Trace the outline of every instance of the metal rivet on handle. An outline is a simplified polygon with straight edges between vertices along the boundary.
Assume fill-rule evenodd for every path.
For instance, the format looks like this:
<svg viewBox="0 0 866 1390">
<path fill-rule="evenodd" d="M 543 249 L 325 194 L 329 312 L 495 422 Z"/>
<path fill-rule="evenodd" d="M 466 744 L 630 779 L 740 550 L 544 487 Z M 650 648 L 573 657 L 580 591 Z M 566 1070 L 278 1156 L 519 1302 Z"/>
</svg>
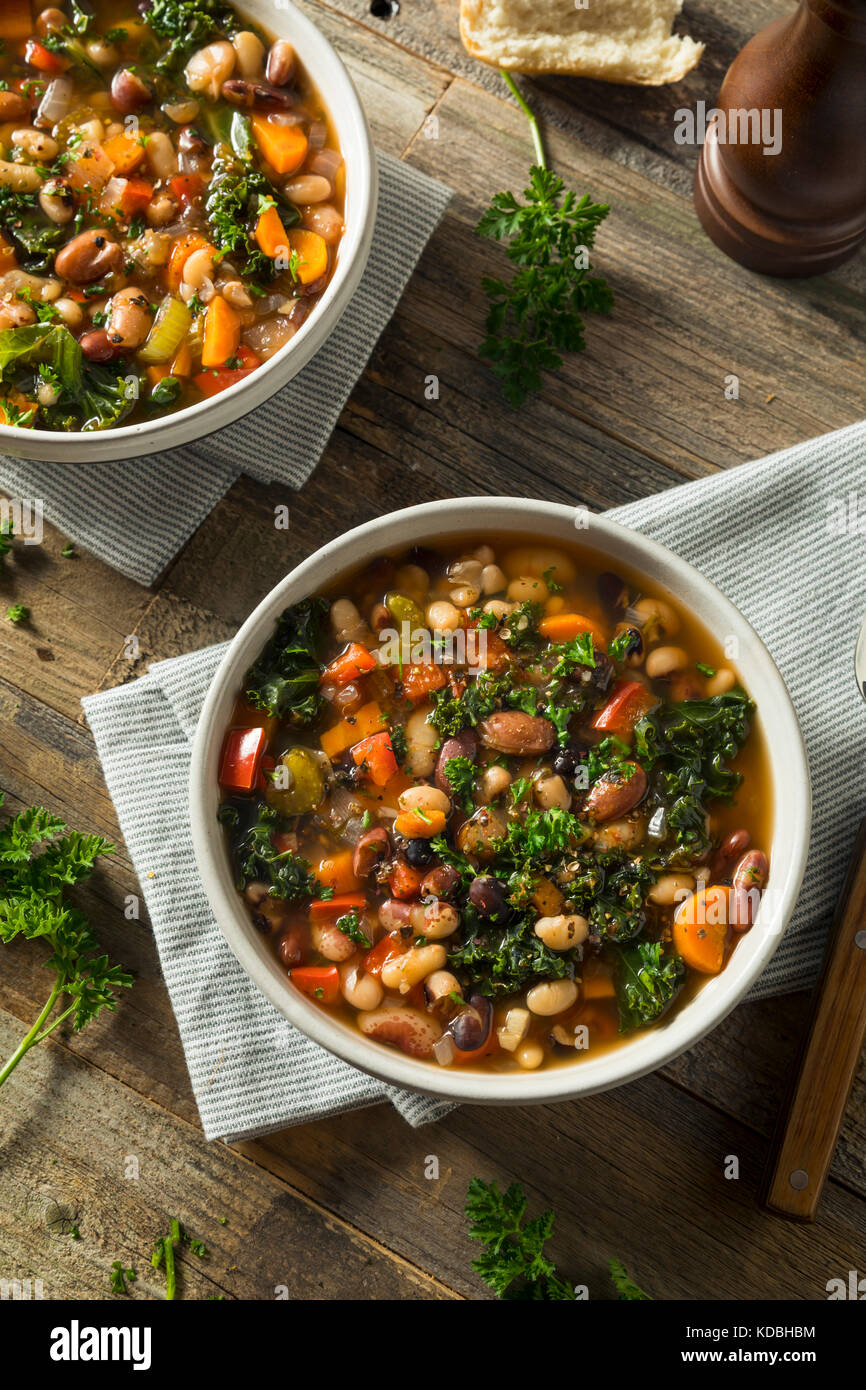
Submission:
<svg viewBox="0 0 866 1390">
<path fill-rule="evenodd" d="M 809 1176 L 803 1169 L 793 1170 L 789 1177 L 790 1186 L 794 1189 L 800 1191 L 808 1187 L 809 1183 Z"/>
<path fill-rule="evenodd" d="M 855 934 L 854 941 L 856 946 L 862 950 L 866 950 L 866 930 L 860 930 Z"/>
</svg>

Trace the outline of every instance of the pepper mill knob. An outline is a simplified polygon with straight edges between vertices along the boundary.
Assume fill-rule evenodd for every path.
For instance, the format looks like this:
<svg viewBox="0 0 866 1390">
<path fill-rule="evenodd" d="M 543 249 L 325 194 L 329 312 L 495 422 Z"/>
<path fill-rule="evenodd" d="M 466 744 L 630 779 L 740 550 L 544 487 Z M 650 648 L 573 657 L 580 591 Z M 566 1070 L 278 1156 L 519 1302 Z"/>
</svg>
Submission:
<svg viewBox="0 0 866 1390">
<path fill-rule="evenodd" d="M 747 43 L 726 74 L 696 171 L 693 199 L 706 234 L 727 254 L 750 269 L 777 276 L 808 276 L 825 272 L 852 256 L 866 235 L 866 0 L 801 0 L 796 13 L 768 25 Z M 781 140 L 767 144 L 766 134 L 781 123 Z M 755 139 L 763 114 L 764 134 Z"/>
</svg>

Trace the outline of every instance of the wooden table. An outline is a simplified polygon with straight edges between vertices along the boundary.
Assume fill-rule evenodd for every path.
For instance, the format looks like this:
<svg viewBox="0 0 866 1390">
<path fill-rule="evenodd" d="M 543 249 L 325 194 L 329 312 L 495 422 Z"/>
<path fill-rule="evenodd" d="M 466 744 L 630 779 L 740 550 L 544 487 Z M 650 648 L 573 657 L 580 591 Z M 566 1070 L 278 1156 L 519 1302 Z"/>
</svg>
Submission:
<svg viewBox="0 0 866 1390">
<path fill-rule="evenodd" d="M 184 1260 L 186 1297 L 271 1298 L 281 1285 L 295 1298 L 482 1298 L 486 1292 L 472 1272 L 462 1210 L 469 1176 L 522 1181 L 533 1204 L 558 1209 L 555 1251 L 566 1273 L 607 1299 L 606 1259 L 617 1255 L 656 1298 L 826 1298 L 826 1280 L 866 1266 L 866 1070 L 862 1066 L 817 1225 L 797 1228 L 763 1213 L 755 1199 L 770 1129 L 804 1018 L 805 995 L 743 1006 L 692 1052 L 639 1083 L 578 1103 L 535 1109 L 460 1109 L 436 1126 L 412 1132 L 388 1105 L 231 1147 L 204 1141 L 148 924 L 124 918 L 124 899 L 138 890 L 79 705 L 80 696 L 141 674 L 148 662 L 228 638 L 263 594 L 296 562 L 343 529 L 398 506 L 450 495 L 481 493 L 539 496 L 603 509 L 845 425 L 866 415 L 863 257 L 823 280 L 775 283 L 740 271 L 704 239 L 689 198 L 696 150 L 674 143 L 674 110 L 703 98 L 711 105 L 724 70 L 748 34 L 790 7 L 787 0 L 688 3 L 688 31 L 708 43 L 704 62 L 678 87 L 643 91 L 561 79 L 527 84 L 546 118 L 549 156 L 570 184 L 612 204 L 598 242 L 598 262 L 617 293 L 614 316 L 590 322 L 587 350 L 517 414 L 502 405 L 488 370 L 475 356 L 485 308 L 479 278 L 501 265 L 501 252 L 472 234 L 480 212 L 494 190 L 523 187 L 531 153 L 526 125 L 495 74 L 474 64 L 459 46 L 455 0 L 407 0 L 388 22 L 372 17 L 368 0 L 301 1 L 348 61 L 380 145 L 452 185 L 456 196 L 346 408 L 321 464 L 298 496 L 240 480 L 152 590 L 143 589 L 87 556 L 62 559 L 63 538 L 49 529 L 42 548 L 19 548 L 0 574 L 0 600 L 31 607 L 30 627 L 2 626 L 0 779 L 10 810 L 42 801 L 77 826 L 118 840 L 118 849 L 83 899 L 109 952 L 139 976 L 117 1014 L 31 1053 L 0 1094 L 0 1278 L 41 1277 L 46 1297 L 105 1298 L 113 1259 L 139 1268 L 134 1297 L 160 1296 L 147 1256 L 173 1214 L 211 1248 L 209 1261 Z M 48 993 L 38 949 L 18 946 L 0 951 L 0 1056 L 10 1052 Z M 290 502 L 290 532 L 274 530 L 273 507 Z M 739 400 L 725 399 L 728 374 L 739 377 Z M 425 377 L 439 377 L 439 399 L 425 398 Z M 137 662 L 125 655 L 132 633 L 141 647 Z M 730 1155 L 739 1159 L 739 1178 L 724 1176 Z"/>
</svg>

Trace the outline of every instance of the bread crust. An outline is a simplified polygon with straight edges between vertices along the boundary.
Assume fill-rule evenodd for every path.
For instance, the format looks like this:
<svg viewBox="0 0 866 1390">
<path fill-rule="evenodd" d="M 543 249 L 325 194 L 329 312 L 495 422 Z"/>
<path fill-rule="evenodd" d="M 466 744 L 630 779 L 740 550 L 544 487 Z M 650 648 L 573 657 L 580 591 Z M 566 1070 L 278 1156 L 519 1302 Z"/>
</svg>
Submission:
<svg viewBox="0 0 866 1390">
<path fill-rule="evenodd" d="M 622 85 L 661 86 L 680 81 L 699 61 L 704 51 L 704 46 L 687 37 L 678 39 L 674 51 L 652 73 L 644 72 L 636 62 L 625 59 L 614 63 L 595 61 L 588 52 L 570 60 L 563 55 L 544 57 L 516 57 L 504 54 L 485 44 L 483 37 L 484 13 L 488 0 L 461 0 L 459 25 L 462 42 L 470 56 L 489 65 L 528 75 L 558 74 L 576 75 Z"/>
</svg>

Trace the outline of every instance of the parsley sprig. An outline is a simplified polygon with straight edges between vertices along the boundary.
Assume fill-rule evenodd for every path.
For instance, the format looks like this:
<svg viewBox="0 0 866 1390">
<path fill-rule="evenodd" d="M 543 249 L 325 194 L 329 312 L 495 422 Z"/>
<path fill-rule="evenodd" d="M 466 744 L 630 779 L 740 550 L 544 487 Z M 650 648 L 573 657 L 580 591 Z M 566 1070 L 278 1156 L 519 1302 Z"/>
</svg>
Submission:
<svg viewBox="0 0 866 1390">
<path fill-rule="evenodd" d="M 47 1038 L 69 1017 L 78 1032 L 104 1009 L 116 1009 L 115 990 L 133 985 L 132 976 L 116 965 L 110 965 L 83 913 L 67 901 L 66 890 L 91 877 L 97 858 L 115 848 L 102 837 L 67 830 L 63 821 L 43 808 L 30 808 L 10 820 L 0 831 L 0 941 L 7 944 L 19 937 L 29 939 L 44 938 L 53 951 L 47 963 L 57 976 L 44 1008 L 13 1054 L 0 1069 L 0 1086 L 30 1049 Z M 54 1018 L 50 1019 L 62 995 L 69 1001 Z"/>
<path fill-rule="evenodd" d="M 579 352 L 585 348 L 583 314 L 607 312 L 613 308 L 613 294 L 603 277 L 593 274 L 588 258 L 599 226 L 609 212 L 609 205 L 594 203 L 586 193 L 579 199 L 547 165 L 538 121 L 508 72 L 501 74 L 530 124 L 536 157 L 522 203 L 512 192 L 497 192 L 478 224 L 477 234 L 508 243 L 505 254 L 517 268 L 509 282 L 489 276 L 481 281 L 489 302 L 485 336 L 478 353 L 489 360 L 509 403 L 516 408 L 542 386 L 541 371 L 562 368 L 562 352 Z"/>
</svg>

